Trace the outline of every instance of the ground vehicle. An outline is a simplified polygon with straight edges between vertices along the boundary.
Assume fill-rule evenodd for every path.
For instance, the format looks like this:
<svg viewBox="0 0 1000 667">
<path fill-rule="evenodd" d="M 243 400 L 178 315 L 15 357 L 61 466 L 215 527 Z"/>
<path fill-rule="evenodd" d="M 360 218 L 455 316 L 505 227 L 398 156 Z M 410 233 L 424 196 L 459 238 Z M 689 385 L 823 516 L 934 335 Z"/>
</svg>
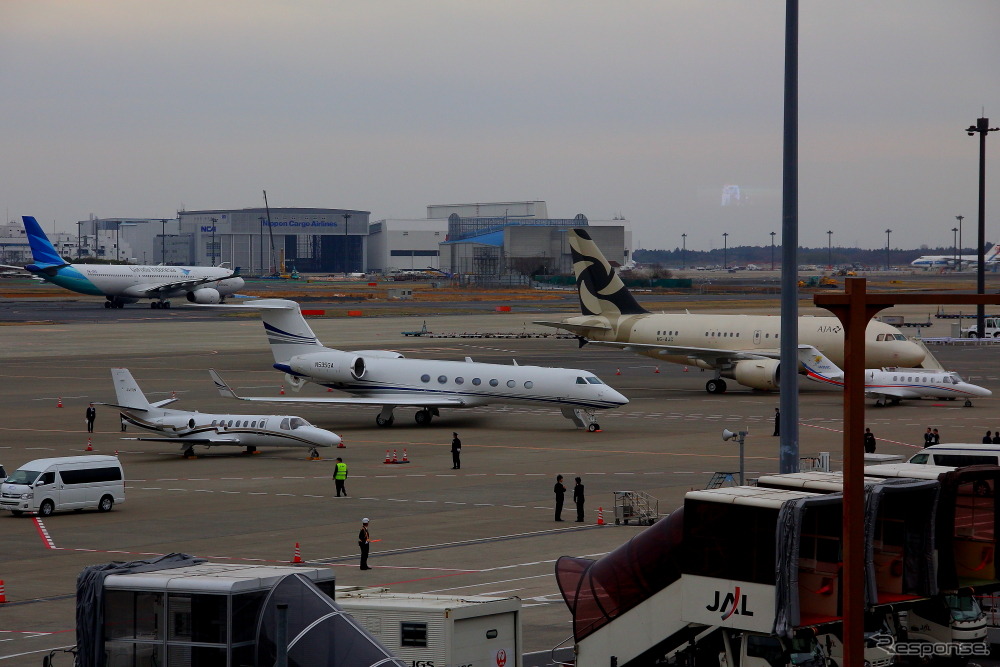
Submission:
<svg viewBox="0 0 1000 667">
<path fill-rule="evenodd" d="M 981 336 L 978 330 L 978 325 L 974 324 L 969 327 L 961 328 L 961 337 L 966 338 L 972 338 L 991 337 L 995 338 L 1000 337 L 1000 317 L 986 317 L 984 320 L 984 326 L 985 334 Z"/>
<path fill-rule="evenodd" d="M 1000 465 L 1000 445 L 980 443 L 949 443 L 929 446 L 923 449 L 908 460 L 909 463 L 959 467 L 984 464 L 993 465 Z"/>
<path fill-rule="evenodd" d="M 1 463 L 0 466 L 0 483 L 1 483 L 6 480 L 7 476 L 5 469 Z"/>
<path fill-rule="evenodd" d="M 720 656 L 719 666 L 736 667 L 772 667 L 777 664 L 816 667 L 843 664 L 843 645 L 836 633 L 809 635 L 789 639 L 763 633 L 745 632 L 738 636 L 726 636 L 726 652 Z M 887 667 L 895 662 L 894 639 L 888 633 L 876 634 L 866 632 L 864 656 L 865 664 L 871 667 Z"/>
<path fill-rule="evenodd" d="M 959 592 L 939 595 L 917 604 L 906 611 L 906 623 L 907 639 L 912 642 L 948 643 L 953 644 L 970 644 L 985 643 L 987 636 L 987 621 L 986 616 L 968 588 Z"/>
<path fill-rule="evenodd" d="M 46 517 L 58 510 L 69 510 L 96 509 L 102 512 L 110 511 L 114 505 L 125 501 L 124 478 L 121 464 L 116 456 L 73 456 L 30 461 L 11 474 L 0 488 L 0 509 L 10 510 L 16 517 L 27 512 Z"/>
</svg>

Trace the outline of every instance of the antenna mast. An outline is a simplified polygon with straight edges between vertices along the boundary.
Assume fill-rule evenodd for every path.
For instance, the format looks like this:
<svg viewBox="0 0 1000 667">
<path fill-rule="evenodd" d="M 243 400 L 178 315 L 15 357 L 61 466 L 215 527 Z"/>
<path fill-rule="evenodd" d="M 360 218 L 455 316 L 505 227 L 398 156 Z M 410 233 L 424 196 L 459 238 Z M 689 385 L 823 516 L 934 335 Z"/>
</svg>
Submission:
<svg viewBox="0 0 1000 667">
<path fill-rule="evenodd" d="M 270 274 L 273 275 L 277 273 L 275 257 L 275 250 L 270 216 L 266 193 L 266 190 L 263 190 L 263 194 L 265 205 L 268 227 L 270 243 L 270 258 L 271 262 L 270 269 Z"/>
</svg>

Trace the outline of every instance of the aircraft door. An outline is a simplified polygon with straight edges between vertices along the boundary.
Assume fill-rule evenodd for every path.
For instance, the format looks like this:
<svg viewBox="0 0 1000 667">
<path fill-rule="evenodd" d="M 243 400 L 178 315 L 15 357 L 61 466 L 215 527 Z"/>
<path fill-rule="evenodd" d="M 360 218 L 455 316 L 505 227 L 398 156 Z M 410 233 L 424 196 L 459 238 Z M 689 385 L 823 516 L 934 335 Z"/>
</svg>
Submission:
<svg viewBox="0 0 1000 667">
<path fill-rule="evenodd" d="M 755 330 L 753 333 L 753 343 L 756 347 L 756 345 L 760 345 L 761 341 L 761 330 Z"/>
</svg>

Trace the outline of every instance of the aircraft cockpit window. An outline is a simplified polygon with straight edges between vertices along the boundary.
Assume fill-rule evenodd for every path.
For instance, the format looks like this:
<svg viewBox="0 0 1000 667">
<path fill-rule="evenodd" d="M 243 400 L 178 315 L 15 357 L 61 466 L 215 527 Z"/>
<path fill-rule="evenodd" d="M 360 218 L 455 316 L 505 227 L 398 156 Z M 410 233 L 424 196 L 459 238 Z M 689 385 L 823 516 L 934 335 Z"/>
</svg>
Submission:
<svg viewBox="0 0 1000 667">
<path fill-rule="evenodd" d="M 885 334 L 878 334 L 876 338 L 877 341 L 884 341 L 885 337 Z"/>
<path fill-rule="evenodd" d="M 516 382 L 513 380 L 508 380 L 506 383 L 506 384 L 509 388 L 513 388 L 516 387 Z"/>
<path fill-rule="evenodd" d="M 421 381 L 427 384 L 430 380 L 430 376 L 427 374 L 425 374 L 421 376 Z"/>
<path fill-rule="evenodd" d="M 525 389 L 529 389 L 533 388 L 533 382 L 531 381 L 526 381 L 524 384 Z"/>
<path fill-rule="evenodd" d="M 309 422 L 304 419 L 296 417 L 292 417 L 290 421 L 290 425 L 291 429 L 295 429 L 310 426 Z"/>
<path fill-rule="evenodd" d="M 589 376 L 586 378 L 588 383 L 598 385 L 603 384 L 597 377 L 593 376 Z"/>
<path fill-rule="evenodd" d="M 490 386 L 495 387 L 497 387 L 499 385 L 499 381 L 496 379 L 491 379 L 489 382 Z"/>
<path fill-rule="evenodd" d="M 902 334 L 894 334 L 895 341 L 896 340 L 905 341 L 906 337 Z"/>
<path fill-rule="evenodd" d="M 586 384 L 586 380 L 582 377 L 577 377 L 576 382 L 576 384 Z"/>
<path fill-rule="evenodd" d="M 287 417 L 282 419 L 280 423 L 279 428 L 283 430 L 289 430 L 289 420 Z"/>
</svg>

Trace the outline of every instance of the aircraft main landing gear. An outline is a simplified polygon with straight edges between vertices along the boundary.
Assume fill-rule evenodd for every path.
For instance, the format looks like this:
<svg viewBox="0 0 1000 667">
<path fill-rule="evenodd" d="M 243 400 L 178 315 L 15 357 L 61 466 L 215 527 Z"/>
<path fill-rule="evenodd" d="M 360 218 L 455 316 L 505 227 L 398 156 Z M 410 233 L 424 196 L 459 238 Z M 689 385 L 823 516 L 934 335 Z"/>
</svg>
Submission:
<svg viewBox="0 0 1000 667">
<path fill-rule="evenodd" d="M 726 382 L 720 378 L 715 378 L 708 381 L 705 386 L 707 392 L 713 394 L 718 394 L 725 393 L 727 386 Z"/>
<path fill-rule="evenodd" d="M 391 427 L 394 421 L 393 410 L 395 406 L 388 405 L 383 407 L 380 413 L 376 417 L 376 424 L 381 427 Z"/>
<path fill-rule="evenodd" d="M 435 408 L 426 408 L 417 411 L 414 417 L 417 424 L 423 426 L 430 426 L 433 416 L 439 416 L 439 411 Z"/>
<path fill-rule="evenodd" d="M 194 452 L 193 447 L 189 445 L 184 449 L 183 453 L 183 457 L 187 459 L 193 459 L 197 458 Z"/>
</svg>

